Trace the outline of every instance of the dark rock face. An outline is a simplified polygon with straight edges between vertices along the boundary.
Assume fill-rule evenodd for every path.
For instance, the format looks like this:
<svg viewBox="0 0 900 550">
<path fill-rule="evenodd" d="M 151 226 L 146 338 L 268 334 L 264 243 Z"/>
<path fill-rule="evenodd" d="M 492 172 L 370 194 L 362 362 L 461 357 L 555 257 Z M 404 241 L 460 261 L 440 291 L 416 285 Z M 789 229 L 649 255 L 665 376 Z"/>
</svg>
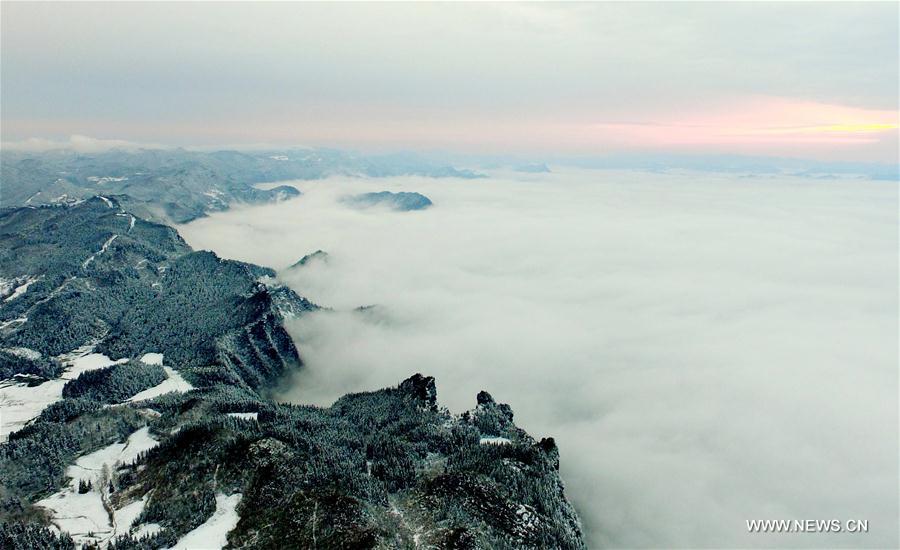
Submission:
<svg viewBox="0 0 900 550">
<path fill-rule="evenodd" d="M 492 396 L 487 392 L 482 390 L 477 394 L 476 399 L 478 405 L 484 405 L 493 404 L 494 400 Z"/>
<path fill-rule="evenodd" d="M 346 197 L 341 201 L 353 208 L 362 209 L 377 206 L 385 206 L 393 210 L 402 211 L 421 210 L 432 206 L 432 201 L 422 194 L 407 192 L 399 192 L 395 193 L 386 191 L 381 192 L 365 193 Z"/>
<path fill-rule="evenodd" d="M 421 402 L 422 406 L 430 410 L 436 410 L 437 406 L 437 395 L 434 377 L 426 377 L 417 373 L 410 378 L 402 382 L 399 387 L 400 391 L 409 394 L 417 400 Z"/>
</svg>

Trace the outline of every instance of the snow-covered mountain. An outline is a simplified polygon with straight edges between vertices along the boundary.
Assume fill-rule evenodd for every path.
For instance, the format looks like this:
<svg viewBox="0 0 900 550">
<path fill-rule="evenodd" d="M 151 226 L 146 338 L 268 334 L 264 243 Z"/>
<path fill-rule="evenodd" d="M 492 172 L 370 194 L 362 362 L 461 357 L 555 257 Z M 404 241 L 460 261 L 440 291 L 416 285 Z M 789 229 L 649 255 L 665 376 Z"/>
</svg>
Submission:
<svg viewBox="0 0 900 550">
<path fill-rule="evenodd" d="M 300 195 L 294 187 L 285 184 L 266 190 L 255 188 L 256 184 L 296 179 L 318 179 L 336 175 L 379 177 L 406 175 L 437 177 L 476 178 L 479 174 L 411 155 L 362 156 L 328 149 L 297 149 L 281 151 L 226 151 L 204 152 L 179 149 L 149 149 L 129 151 L 119 150 L 88 154 L 62 150 L 37 153 L 14 151 L 1 151 L 3 193 L 1 206 L 34 205 L 71 202 L 97 195 L 123 195 L 120 200 L 133 212 L 145 218 L 159 221 L 184 223 L 212 212 L 224 210 L 235 204 L 273 202 Z"/>
<path fill-rule="evenodd" d="M 302 367 L 302 355 L 284 329 L 284 320 L 319 308 L 287 288 L 274 284 L 272 269 L 220 258 L 210 252 L 191 250 L 173 228 L 144 219 L 125 208 L 129 201 L 105 195 L 66 204 L 0 210 L 0 417 L 5 441 L 0 446 L 0 548 L 223 548 L 378 548 L 584 548 L 580 525 L 558 475 L 559 456 L 553 439 L 536 440 L 515 426 L 511 409 L 482 391 L 473 410 L 457 416 L 438 406 L 435 379 L 417 373 L 392 388 L 344 396 L 328 408 L 275 403 L 269 396 L 287 374 Z"/>
</svg>

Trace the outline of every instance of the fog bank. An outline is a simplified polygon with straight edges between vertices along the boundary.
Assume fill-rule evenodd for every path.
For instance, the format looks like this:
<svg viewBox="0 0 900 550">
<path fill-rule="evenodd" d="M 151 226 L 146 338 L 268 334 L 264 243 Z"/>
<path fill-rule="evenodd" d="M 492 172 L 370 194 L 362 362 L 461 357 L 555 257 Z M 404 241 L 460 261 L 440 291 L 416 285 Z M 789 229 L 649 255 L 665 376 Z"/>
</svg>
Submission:
<svg viewBox="0 0 900 550">
<path fill-rule="evenodd" d="M 722 547 L 849 546 L 894 547 L 898 545 L 898 291 L 897 184 L 867 181 L 572 170 L 553 174 L 498 173 L 486 180 L 408 178 L 356 179 L 292 182 L 305 194 L 285 203 L 223 212 L 178 228 L 193 247 L 211 249 L 223 256 L 275 267 L 281 279 L 310 300 L 337 310 L 306 316 L 289 327 L 307 364 L 284 399 L 327 404 L 344 393 L 392 385 L 416 371 L 437 377 L 439 400 L 456 412 L 472 407 L 481 388 L 513 407 L 517 423 L 535 437 L 554 436 L 560 445 L 566 490 L 582 516 L 591 547 Z M 869 534 L 748 534 L 746 519 L 869 519 Z M 344 194 L 380 190 L 421 192 L 436 204 L 425 211 L 351 210 L 337 201 Z M 320 248 L 330 257 L 295 270 L 283 269 Z M 378 307 L 355 313 L 353 307 L 374 304 Z"/>
</svg>

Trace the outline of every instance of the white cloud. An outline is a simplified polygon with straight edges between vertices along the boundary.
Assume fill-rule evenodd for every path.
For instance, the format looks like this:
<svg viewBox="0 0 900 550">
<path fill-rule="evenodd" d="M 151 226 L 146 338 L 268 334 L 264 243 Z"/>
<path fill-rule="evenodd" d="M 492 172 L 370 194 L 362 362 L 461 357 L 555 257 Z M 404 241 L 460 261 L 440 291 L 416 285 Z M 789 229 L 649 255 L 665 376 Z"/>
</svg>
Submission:
<svg viewBox="0 0 900 550">
<path fill-rule="evenodd" d="M 557 437 L 567 489 L 588 527 L 590 547 L 897 546 L 897 308 L 897 186 L 863 181 L 568 171 L 547 175 L 512 175 L 472 181 L 413 178 L 295 182 L 305 195 L 285 203 L 218 214 L 179 228 L 193 247 L 213 249 L 226 256 L 282 268 L 320 247 L 330 253 L 329 261 L 282 277 L 303 295 L 343 311 L 311 315 L 290 327 L 308 364 L 291 394 L 294 399 L 325 404 L 345 392 L 391 385 L 416 371 L 436 376 L 440 400 L 457 411 L 472 407 L 477 390 L 485 389 L 514 408 L 517 422 L 535 436 Z M 748 535 L 745 519 L 869 519 L 868 535 Z M 395 213 L 348 210 L 335 200 L 346 192 L 385 189 L 423 192 L 436 204 L 424 212 Z M 383 306 L 362 314 L 346 310 L 373 303 Z"/>
</svg>

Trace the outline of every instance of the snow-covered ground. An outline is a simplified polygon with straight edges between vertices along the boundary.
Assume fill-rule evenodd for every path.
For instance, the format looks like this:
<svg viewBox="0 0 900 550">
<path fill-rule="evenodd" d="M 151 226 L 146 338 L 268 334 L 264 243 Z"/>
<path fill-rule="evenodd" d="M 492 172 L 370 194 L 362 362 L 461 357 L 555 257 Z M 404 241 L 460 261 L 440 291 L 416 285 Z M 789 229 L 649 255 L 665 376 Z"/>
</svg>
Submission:
<svg viewBox="0 0 900 550">
<path fill-rule="evenodd" d="M 46 508 L 52 516 L 51 521 L 59 530 L 69 533 L 78 545 L 90 542 L 99 542 L 109 538 L 113 530 L 109 520 L 109 515 L 104 506 L 101 494 L 93 490 L 80 495 L 76 490 L 68 490 L 56 493 L 47 498 L 35 503 L 36 506 Z"/>
<path fill-rule="evenodd" d="M 63 386 L 70 380 L 77 378 L 81 373 L 124 362 L 128 359 L 113 360 L 103 354 L 89 353 L 93 346 L 85 346 L 61 358 L 68 366 L 63 372 L 60 378 L 48 381 L 36 386 L 29 386 L 10 380 L 0 382 L 0 441 L 5 441 L 11 432 L 21 429 L 27 422 L 36 417 L 48 406 L 61 399 Z"/>
<path fill-rule="evenodd" d="M 9 348 L 2 348 L 1 352 L 2 351 L 14 355 L 27 359 L 32 360 L 36 360 L 40 359 L 43 355 L 39 352 L 25 347 L 11 347 Z"/>
<path fill-rule="evenodd" d="M 15 284 L 15 279 L 7 279 L 3 277 L 0 277 L 0 296 L 6 295 L 11 292 Z"/>
<path fill-rule="evenodd" d="M 110 182 L 118 182 L 127 181 L 129 177 L 121 177 L 105 176 L 101 177 L 97 176 L 90 176 L 86 179 L 97 184 L 104 184 Z"/>
<path fill-rule="evenodd" d="M 257 420 L 258 416 L 258 412 L 236 412 L 232 413 L 227 413 L 227 416 L 238 418 L 245 419 Z"/>
<path fill-rule="evenodd" d="M 145 427 L 133 432 L 124 443 L 116 443 L 89 454 L 83 456 L 77 459 L 75 464 L 69 467 L 65 473 L 72 479 L 72 483 L 77 489 L 77 483 L 82 480 L 87 481 L 92 481 L 99 475 L 105 465 L 113 466 L 118 463 L 126 464 L 135 460 L 140 453 L 154 447 L 159 444 L 149 433 L 149 428 Z"/>
<path fill-rule="evenodd" d="M 11 301 L 17 298 L 25 293 L 30 285 L 37 281 L 40 277 L 29 276 L 15 288 L 11 294 L 4 299 L 5 303 Z"/>
<path fill-rule="evenodd" d="M 161 353 L 145 353 L 140 359 L 140 361 L 146 364 L 151 365 L 162 365 L 163 363 L 164 355 Z"/>
<path fill-rule="evenodd" d="M 21 324 L 27 322 L 28 318 L 27 316 L 17 318 L 0 323 L 0 329 L 4 329 L 16 323 Z"/>
<path fill-rule="evenodd" d="M 237 525 L 239 518 L 236 509 L 243 495 L 239 493 L 228 496 L 220 493 L 216 495 L 216 511 L 208 520 L 181 538 L 171 550 L 195 550 L 199 549 L 210 550 L 219 550 L 227 544 L 227 535 Z"/>
<path fill-rule="evenodd" d="M 183 393 L 191 390 L 194 387 L 182 377 L 179 373 L 169 366 L 162 366 L 168 378 L 156 386 L 155 386 L 142 391 L 128 399 L 125 403 L 147 400 L 167 393 L 176 392 Z M 141 357 L 141 362 L 151 365 L 163 365 L 163 354 L 157 353 L 147 353 Z"/>
<path fill-rule="evenodd" d="M 77 543 L 95 542 L 103 546 L 112 538 L 127 532 L 146 504 L 146 497 L 115 510 L 110 510 L 106 493 L 108 480 L 106 476 L 115 471 L 117 465 L 130 463 L 141 453 L 159 444 L 149 433 L 149 428 L 145 427 L 133 432 L 124 443 L 116 443 L 78 458 L 75 464 L 68 467 L 66 473 L 70 480 L 68 487 L 34 504 L 48 510 L 51 515 L 51 521 L 57 528 L 70 534 Z M 91 483 L 92 489 L 81 495 L 78 490 L 81 481 Z"/>
<path fill-rule="evenodd" d="M 114 510 L 113 538 L 129 533 L 131 528 L 135 521 L 141 514 L 148 501 L 148 496 L 144 495 L 141 499 L 128 504 L 119 509 Z"/>
<path fill-rule="evenodd" d="M 481 437 L 479 443 L 482 444 L 509 444 L 512 442 L 507 438 L 496 436 L 490 436 L 488 437 Z"/>
<path fill-rule="evenodd" d="M 134 538 L 138 539 L 142 538 L 146 536 L 153 536 L 161 530 L 161 526 L 156 523 L 150 523 L 146 524 L 141 524 L 136 527 L 133 534 Z"/>
<path fill-rule="evenodd" d="M 89 257 L 82 263 L 82 267 L 85 268 L 97 257 L 95 256 L 101 255 L 106 252 L 108 248 L 112 243 L 118 236 L 118 234 L 114 234 L 104 243 L 99 251 Z M 102 198 L 112 209 L 111 203 L 103 197 L 99 197 Z"/>
</svg>

